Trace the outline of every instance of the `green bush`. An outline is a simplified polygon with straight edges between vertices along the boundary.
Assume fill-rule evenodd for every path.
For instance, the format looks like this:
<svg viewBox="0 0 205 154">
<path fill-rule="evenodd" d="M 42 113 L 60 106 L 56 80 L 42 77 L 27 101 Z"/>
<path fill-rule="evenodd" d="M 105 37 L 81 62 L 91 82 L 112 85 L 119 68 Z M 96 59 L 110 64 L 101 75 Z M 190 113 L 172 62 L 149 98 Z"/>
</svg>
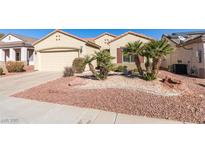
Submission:
<svg viewBox="0 0 205 154">
<path fill-rule="evenodd" d="M 7 63 L 6 61 L 6 67 L 9 73 L 10 72 L 23 72 L 24 70 L 24 63 L 22 62 L 17 61 L 17 62 L 12 61 L 8 61 Z"/>
<path fill-rule="evenodd" d="M 0 75 L 3 75 L 3 68 L 0 67 Z"/>
<path fill-rule="evenodd" d="M 147 81 L 151 81 L 156 79 L 156 75 L 155 77 L 154 73 L 147 73 L 143 75 L 143 79 Z"/>
<path fill-rule="evenodd" d="M 72 66 L 76 73 L 82 73 L 85 69 L 85 64 L 84 66 L 85 59 L 83 58 L 75 58 L 73 61 L 73 62 Z"/>
<path fill-rule="evenodd" d="M 120 65 L 114 68 L 115 73 L 116 72 L 124 72 L 127 67 L 128 66 Z"/>
<path fill-rule="evenodd" d="M 71 67 L 66 67 L 64 68 L 63 77 L 67 77 L 74 76 L 74 69 Z"/>
</svg>

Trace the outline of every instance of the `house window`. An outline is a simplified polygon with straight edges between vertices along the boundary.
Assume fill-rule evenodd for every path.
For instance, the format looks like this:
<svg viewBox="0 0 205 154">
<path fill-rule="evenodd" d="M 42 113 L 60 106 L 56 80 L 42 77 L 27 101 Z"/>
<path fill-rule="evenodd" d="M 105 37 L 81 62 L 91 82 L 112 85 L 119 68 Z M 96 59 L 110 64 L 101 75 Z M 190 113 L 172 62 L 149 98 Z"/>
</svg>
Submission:
<svg viewBox="0 0 205 154">
<path fill-rule="evenodd" d="M 200 50 L 198 50 L 198 59 L 199 63 L 202 63 L 202 51 Z"/>
<path fill-rule="evenodd" d="M 135 62 L 134 57 L 133 55 L 123 55 L 123 62 L 129 62 L 127 63 Z"/>
<path fill-rule="evenodd" d="M 123 56 L 122 60 L 123 58 L 123 62 L 125 62 L 130 63 L 135 62 L 135 57 L 132 55 L 123 55 L 125 54 L 121 55 Z M 123 48 L 122 51 L 123 52 Z"/>
</svg>

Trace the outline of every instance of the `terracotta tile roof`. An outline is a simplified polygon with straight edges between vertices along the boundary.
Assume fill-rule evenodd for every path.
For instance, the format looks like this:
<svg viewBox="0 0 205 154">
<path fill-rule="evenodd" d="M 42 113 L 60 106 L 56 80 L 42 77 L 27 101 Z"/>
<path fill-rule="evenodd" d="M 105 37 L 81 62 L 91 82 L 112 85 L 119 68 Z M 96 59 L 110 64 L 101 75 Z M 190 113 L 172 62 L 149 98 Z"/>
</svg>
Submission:
<svg viewBox="0 0 205 154">
<path fill-rule="evenodd" d="M 143 34 L 136 33 L 131 31 L 127 31 L 129 32 L 124 33 L 121 35 L 112 40 L 107 44 L 109 44 L 125 36 L 129 34 L 133 35 L 144 38 L 150 40 L 150 41 L 155 40 L 154 38 L 147 36 Z"/>
</svg>

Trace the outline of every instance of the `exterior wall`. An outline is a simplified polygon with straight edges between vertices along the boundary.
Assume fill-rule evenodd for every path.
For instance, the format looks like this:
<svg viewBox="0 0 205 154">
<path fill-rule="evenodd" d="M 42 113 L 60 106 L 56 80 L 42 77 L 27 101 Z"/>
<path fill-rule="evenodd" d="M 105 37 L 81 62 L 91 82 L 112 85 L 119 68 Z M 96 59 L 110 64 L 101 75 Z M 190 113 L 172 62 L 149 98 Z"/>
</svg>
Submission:
<svg viewBox="0 0 205 154">
<path fill-rule="evenodd" d="M 0 62 L 4 62 L 5 53 L 1 48 L 0 51 Z"/>
<path fill-rule="evenodd" d="M 27 62 L 27 48 L 23 47 L 21 49 L 21 61 L 26 62 Z"/>
<path fill-rule="evenodd" d="M 204 43 L 195 43 L 190 45 L 189 45 L 183 48 L 183 47 L 176 48 L 174 44 L 171 44 L 175 47 L 175 51 L 166 57 L 163 61 L 161 66 L 164 68 L 168 68 L 170 65 L 177 64 L 186 64 L 187 66 L 188 75 L 189 74 L 191 74 L 191 70 L 196 70 L 196 76 L 199 76 L 199 69 L 205 69 L 205 56 L 204 47 L 205 47 Z M 200 64 L 199 61 L 198 52 L 199 50 L 202 51 L 202 61 Z M 187 50 L 190 49 L 192 50 Z"/>
<path fill-rule="evenodd" d="M 127 35 L 117 40 L 110 43 L 110 52 L 111 56 L 115 57 L 115 60 L 114 58 L 113 63 L 117 63 L 119 62 L 119 57 L 117 57 L 117 52 L 118 50 L 118 55 L 120 55 L 119 52 L 119 48 L 124 47 L 125 47 L 128 42 L 142 41 L 142 42 L 146 43 L 150 41 L 150 40 L 143 38 L 130 34 Z M 122 62 L 123 65 L 129 65 L 131 67 L 135 67 L 135 63 L 131 62 L 132 63 L 128 63 Z M 144 63 L 142 64 L 142 68 L 145 68 Z M 118 62 L 117 61 L 118 58 Z"/>
<path fill-rule="evenodd" d="M 5 58 L 7 58 L 7 61 L 15 61 L 16 56 L 15 55 L 15 50 L 12 48 L 9 49 L 10 55 L 11 56 Z"/>
<path fill-rule="evenodd" d="M 23 41 L 19 39 L 12 35 L 9 35 L 7 36 L 0 41 L 5 42 L 12 42 Z"/>
<path fill-rule="evenodd" d="M 53 70 L 57 71 L 57 70 L 61 71 L 66 66 L 72 66 L 72 61 L 73 63 L 74 58 L 80 57 L 84 57 L 85 55 L 89 55 L 94 53 L 95 51 L 99 51 L 99 49 L 94 48 L 90 46 L 87 46 L 85 42 L 82 41 L 66 35 L 59 32 L 56 32 L 47 38 L 43 40 L 35 45 L 34 44 L 35 49 L 34 58 L 34 65 L 36 70 L 42 70 L 44 71 L 49 70 Z M 68 49 L 59 49 L 63 47 L 68 48 L 77 48 L 73 52 Z M 57 36 L 61 40 L 56 40 Z M 46 52 L 43 50 L 48 49 Z M 82 49 L 82 52 L 80 52 L 80 49 Z M 58 66 L 55 64 L 59 64 Z"/>
<path fill-rule="evenodd" d="M 47 48 L 62 47 L 69 47 L 78 48 L 83 47 L 84 50 L 85 48 L 84 49 L 85 45 L 85 42 L 81 41 L 66 35 L 59 32 L 57 32 L 53 34 L 47 38 L 43 40 L 35 45 L 34 46 L 36 51 L 42 50 Z M 60 40 L 56 40 L 57 36 L 60 36 Z"/>
<path fill-rule="evenodd" d="M 141 41 L 145 43 L 149 42 L 149 40 L 139 37 L 135 36 L 131 34 L 129 34 L 117 40 L 110 43 L 110 50 L 111 56 L 115 57 L 115 60 L 114 58 L 113 63 L 117 63 L 117 48 L 125 47 L 128 42 L 130 42 Z"/>
<path fill-rule="evenodd" d="M 82 53 L 80 54 L 85 55 L 86 53 L 86 47 L 85 42 L 81 41 L 66 35 L 59 32 L 56 32 L 47 38 L 43 40 L 35 45 L 34 46 L 35 50 L 34 59 L 34 69 L 37 70 L 42 70 L 42 53 L 37 52 L 48 48 L 56 48 L 56 49 L 53 50 L 60 51 L 57 48 L 65 47 L 69 47 L 81 49 L 82 47 Z M 55 62 L 52 57 L 48 54 L 46 54 L 50 57 L 45 60 L 49 63 L 51 61 Z M 57 37 L 61 39 L 60 40 L 56 40 Z M 70 61 L 73 60 L 71 57 Z M 69 60 L 69 55 L 68 57 L 68 62 Z M 65 53 L 67 52 L 63 52 L 61 53 Z M 78 57 L 77 54 L 76 57 Z M 53 54 L 52 52 L 51 54 Z"/>
<path fill-rule="evenodd" d="M 105 49 L 109 49 L 109 45 L 107 43 L 112 40 L 116 37 L 114 37 L 109 35 L 105 35 L 95 40 L 95 43 L 99 45 L 100 45 L 102 50 Z M 106 38 L 108 41 L 108 42 L 106 42 Z"/>
</svg>

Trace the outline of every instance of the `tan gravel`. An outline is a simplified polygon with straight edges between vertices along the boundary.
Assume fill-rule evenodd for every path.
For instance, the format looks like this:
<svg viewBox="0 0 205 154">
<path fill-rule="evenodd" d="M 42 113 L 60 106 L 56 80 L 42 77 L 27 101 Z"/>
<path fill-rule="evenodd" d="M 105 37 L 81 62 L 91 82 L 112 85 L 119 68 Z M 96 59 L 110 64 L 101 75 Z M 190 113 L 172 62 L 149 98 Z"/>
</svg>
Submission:
<svg viewBox="0 0 205 154">
<path fill-rule="evenodd" d="M 185 93 L 175 96 L 164 96 L 167 94 L 163 92 L 163 85 L 161 85 L 160 81 L 148 82 L 135 78 L 129 78 L 118 76 L 111 76 L 105 81 L 99 81 L 88 79 L 79 78 L 79 77 L 62 78 L 52 81 L 19 93 L 14 95 L 15 97 L 19 97 L 55 103 L 70 105 L 76 105 L 74 106 L 93 108 L 120 113 L 135 115 L 139 115 L 158 118 L 177 120 L 185 122 L 205 123 L 205 87 L 198 84 L 204 84 L 205 79 L 195 79 L 187 77 L 176 76 L 171 73 L 160 71 L 160 77 L 168 75 L 172 76 L 176 78 L 182 78 L 186 88 L 191 88 L 192 93 Z M 73 86 L 69 86 L 70 83 L 74 83 Z M 120 83 L 113 84 L 113 82 L 118 82 Z M 167 89 L 168 93 L 171 92 Z M 161 91 L 164 94 L 160 94 Z M 191 80 L 195 80 L 194 82 Z M 120 86 L 121 88 L 117 87 Z"/>
</svg>

